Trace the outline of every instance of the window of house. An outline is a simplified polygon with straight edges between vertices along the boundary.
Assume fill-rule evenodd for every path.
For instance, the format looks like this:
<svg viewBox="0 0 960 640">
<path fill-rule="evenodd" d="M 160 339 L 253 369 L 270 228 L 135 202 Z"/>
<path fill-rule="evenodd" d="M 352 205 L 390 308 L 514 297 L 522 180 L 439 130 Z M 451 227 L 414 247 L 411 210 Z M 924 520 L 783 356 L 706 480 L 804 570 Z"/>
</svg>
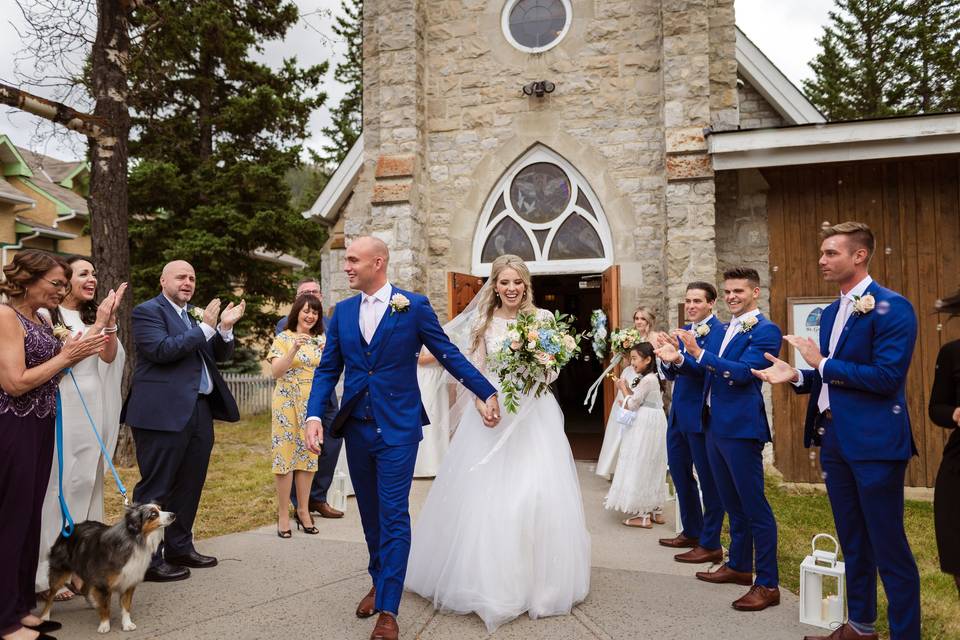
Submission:
<svg viewBox="0 0 960 640">
<path fill-rule="evenodd" d="M 525 52 L 534 53 L 546 51 L 560 42 L 568 30 L 571 22 L 572 12 L 569 0 L 509 0 L 505 6 L 502 16 L 502 27 L 507 40 L 515 47 Z"/>
</svg>

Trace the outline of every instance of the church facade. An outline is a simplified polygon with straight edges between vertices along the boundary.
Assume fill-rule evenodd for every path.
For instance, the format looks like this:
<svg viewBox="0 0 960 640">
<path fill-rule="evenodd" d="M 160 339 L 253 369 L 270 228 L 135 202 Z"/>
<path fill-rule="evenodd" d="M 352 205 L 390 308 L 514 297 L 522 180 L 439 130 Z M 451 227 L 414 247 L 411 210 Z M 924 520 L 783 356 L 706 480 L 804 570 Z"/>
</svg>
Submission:
<svg viewBox="0 0 960 640">
<path fill-rule="evenodd" d="M 762 310 L 784 325 L 789 298 L 819 295 L 818 284 L 802 277 L 789 291 L 777 284 L 791 264 L 815 274 L 816 234 L 823 222 L 856 217 L 857 207 L 811 208 L 783 216 L 786 189 L 796 188 L 795 168 L 897 160 L 905 156 L 956 154 L 960 144 L 960 119 L 925 120 L 910 139 L 922 143 L 908 152 L 904 144 L 911 121 L 842 130 L 829 123 L 736 26 L 733 0 L 367 0 L 364 4 L 364 77 L 363 135 L 307 215 L 331 227 L 322 276 L 324 293 L 335 301 L 351 294 L 339 266 L 348 239 L 369 232 L 391 246 L 390 278 L 396 285 L 427 293 L 442 319 L 462 308 L 498 254 L 515 252 L 530 264 L 538 303 L 587 318 L 594 307 L 606 309 L 613 325 L 626 325 L 638 304 L 654 309 L 660 329 L 678 326 L 685 283 L 695 280 L 718 282 L 723 269 L 743 263 L 758 269 L 763 283 Z M 566 416 L 586 433 L 597 427 L 575 407 L 600 364 L 593 362 L 559 385 Z M 769 403 L 776 428 L 796 439 L 787 397 Z M 795 452 L 800 441 L 787 445 L 792 466 L 787 479 L 818 480 Z M 789 225 L 802 226 L 810 246 L 799 247 Z M 924 468 L 912 483 L 926 485 L 932 476 Z M 949 180 L 958 163 L 955 155 L 941 179 Z M 946 235 L 960 250 L 960 232 Z M 960 285 L 947 274 L 941 288 Z"/>
</svg>

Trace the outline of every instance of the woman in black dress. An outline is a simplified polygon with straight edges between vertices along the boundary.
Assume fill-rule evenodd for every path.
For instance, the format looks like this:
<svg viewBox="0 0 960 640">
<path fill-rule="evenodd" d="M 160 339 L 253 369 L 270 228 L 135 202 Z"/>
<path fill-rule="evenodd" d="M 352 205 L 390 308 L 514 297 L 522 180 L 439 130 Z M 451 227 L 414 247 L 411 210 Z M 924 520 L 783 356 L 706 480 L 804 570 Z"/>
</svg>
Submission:
<svg viewBox="0 0 960 640">
<path fill-rule="evenodd" d="M 960 425 L 960 339 L 942 345 L 938 355 L 935 376 L 929 404 L 929 416 L 936 425 L 953 430 L 944 451 L 936 482 L 934 506 L 935 510 L 935 528 L 942 571 L 953 576 L 960 594 L 960 510 L 957 506 L 960 502 Z M 960 291 L 951 297 L 938 303 L 937 312 L 949 314 L 953 317 L 960 316 Z"/>
</svg>

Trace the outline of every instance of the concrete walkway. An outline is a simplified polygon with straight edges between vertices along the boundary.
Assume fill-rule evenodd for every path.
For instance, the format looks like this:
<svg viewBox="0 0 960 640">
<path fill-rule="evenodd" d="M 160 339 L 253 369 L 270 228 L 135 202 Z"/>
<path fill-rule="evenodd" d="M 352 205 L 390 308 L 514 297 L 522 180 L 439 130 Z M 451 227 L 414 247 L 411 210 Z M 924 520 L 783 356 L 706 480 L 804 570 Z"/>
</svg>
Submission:
<svg viewBox="0 0 960 640">
<path fill-rule="evenodd" d="M 199 551 L 218 556 L 220 565 L 211 570 L 194 570 L 190 580 L 168 584 L 145 583 L 136 591 L 132 616 L 139 629 L 129 634 L 120 631 L 119 606 L 114 599 L 111 634 L 125 638 L 204 639 L 293 639 L 367 640 L 374 620 L 358 620 L 353 612 L 358 600 L 369 589 L 365 547 L 355 503 L 351 497 L 346 518 L 336 521 L 316 519 L 322 534 L 310 537 L 294 529 L 293 539 L 279 540 L 273 526 L 198 542 Z M 602 510 L 602 499 L 609 484 L 594 475 L 587 463 L 578 464 L 587 518 L 593 541 L 593 569 L 590 595 L 569 616 L 532 620 L 524 616 L 500 628 L 492 638 L 532 640 L 667 638 L 674 639 L 797 640 L 817 629 L 798 624 L 798 598 L 783 590 L 781 605 L 756 614 L 734 611 L 729 604 L 746 591 L 742 586 L 705 584 L 692 576 L 701 567 L 674 563 L 671 550 L 658 546 L 657 539 L 672 533 L 672 509 L 667 509 L 668 524 L 647 530 L 623 527 L 616 514 Z M 400 622 L 403 639 L 464 640 L 489 637 L 478 617 L 436 614 L 428 602 L 408 593 L 402 601 Z M 66 626 L 54 635 L 63 640 L 104 638 L 96 633 L 97 615 L 80 599 L 54 606 L 54 617 Z M 411 496 L 415 516 L 428 491 L 431 481 L 417 480 Z"/>
</svg>

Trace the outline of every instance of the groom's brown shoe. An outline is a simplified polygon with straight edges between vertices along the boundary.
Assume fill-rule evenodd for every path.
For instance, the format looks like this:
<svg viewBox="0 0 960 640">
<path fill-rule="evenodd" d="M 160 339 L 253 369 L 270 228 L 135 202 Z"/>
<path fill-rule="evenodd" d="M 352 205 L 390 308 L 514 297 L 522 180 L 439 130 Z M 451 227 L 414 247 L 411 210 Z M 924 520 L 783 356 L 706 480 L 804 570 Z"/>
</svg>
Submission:
<svg viewBox="0 0 960 640">
<path fill-rule="evenodd" d="M 760 611 L 770 606 L 776 606 L 780 604 L 780 593 L 778 587 L 770 588 L 760 585 L 753 585 L 747 594 L 746 594 L 732 603 L 733 608 L 740 611 Z"/>
<path fill-rule="evenodd" d="M 804 636 L 804 640 L 878 640 L 879 637 L 877 633 L 861 634 L 856 631 L 848 624 L 843 624 L 827 636 Z"/>
<path fill-rule="evenodd" d="M 698 545 L 689 551 L 675 555 L 674 558 L 676 562 L 699 564 L 710 562 L 711 563 L 723 563 L 723 549 L 709 550 Z"/>
<path fill-rule="evenodd" d="M 399 632 L 399 628 L 396 619 L 392 614 L 386 613 L 381 613 L 371 634 L 370 640 L 398 640 Z"/>
<path fill-rule="evenodd" d="M 730 583 L 750 586 L 754 583 L 752 573 L 736 571 L 730 568 L 727 564 L 723 564 L 718 570 L 714 571 L 696 572 L 696 578 L 707 582 L 719 584 L 720 583 Z"/>
<path fill-rule="evenodd" d="M 663 538 L 659 539 L 659 545 L 672 548 L 693 548 L 698 546 L 699 539 L 688 537 L 681 533 L 673 538 Z"/>
<path fill-rule="evenodd" d="M 375 611 L 375 587 L 371 587 L 368 593 L 360 602 L 356 610 L 356 616 L 359 618 L 368 618 L 374 615 Z"/>
</svg>

